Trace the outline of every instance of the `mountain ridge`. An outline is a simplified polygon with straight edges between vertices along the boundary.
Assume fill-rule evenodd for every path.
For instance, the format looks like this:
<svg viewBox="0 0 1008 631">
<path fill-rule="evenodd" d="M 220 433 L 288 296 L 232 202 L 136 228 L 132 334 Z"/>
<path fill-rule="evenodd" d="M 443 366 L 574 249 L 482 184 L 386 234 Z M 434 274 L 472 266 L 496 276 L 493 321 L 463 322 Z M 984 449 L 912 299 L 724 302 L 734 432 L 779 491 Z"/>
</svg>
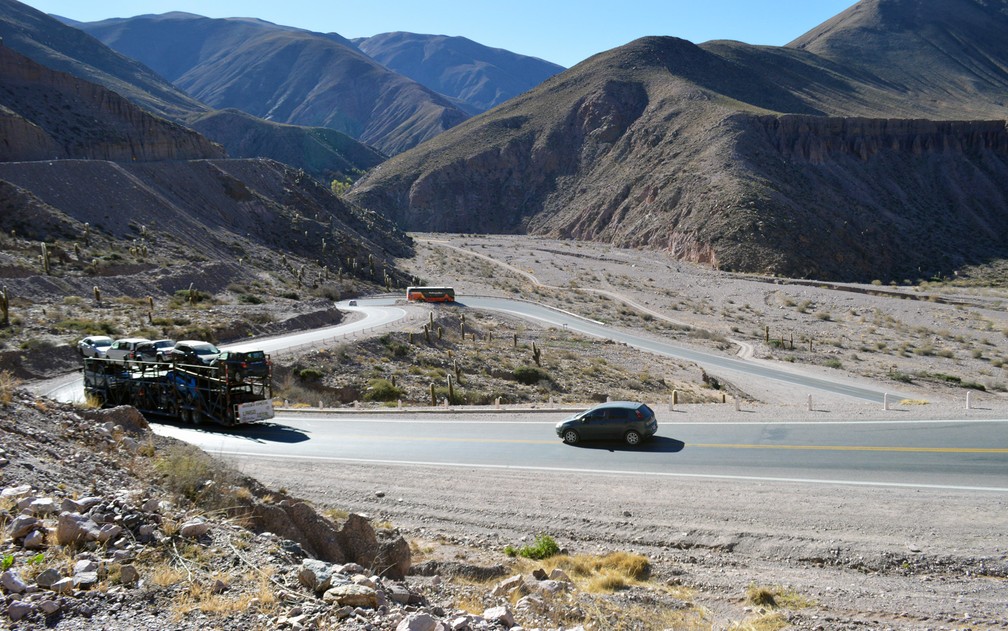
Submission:
<svg viewBox="0 0 1008 631">
<path fill-rule="evenodd" d="M 352 43 L 379 63 L 440 93 L 458 100 L 473 114 L 488 110 L 536 86 L 549 77 L 563 70 L 562 66 L 536 58 L 518 54 L 504 49 L 488 47 L 465 37 L 408 33 L 400 31 L 380 34 L 365 38 L 355 38 Z"/>
<path fill-rule="evenodd" d="M 721 40 L 698 45 L 674 38 L 648 37 L 594 56 L 515 99 L 389 161 L 357 183 L 348 197 L 353 201 L 388 214 L 407 230 L 518 232 L 665 250 L 680 258 L 732 270 L 842 280 L 926 278 L 948 274 L 964 263 L 1008 256 L 1008 189 L 1008 160 L 1003 143 L 1005 109 L 996 90 L 948 93 L 943 83 L 919 84 L 913 95 L 885 80 L 867 57 L 859 63 L 823 57 L 798 47 L 761 47 Z M 987 29 L 979 38 L 997 59 L 1004 51 L 1004 44 Z M 835 234 L 829 248 L 813 248 L 808 235 Z M 994 138 L 988 143 L 973 144 L 974 120 Z M 948 121 L 944 132 L 936 130 L 933 120 Z M 906 233 L 907 239 L 891 237 L 889 230 Z M 968 192 L 971 188 L 984 192 L 974 200 Z"/>
<path fill-rule="evenodd" d="M 214 108 L 234 108 L 274 122 L 329 128 L 345 133 L 390 155 L 405 150 L 461 122 L 468 116 L 444 97 L 383 67 L 337 34 L 322 34 L 252 19 L 215 19 L 178 13 L 112 20 L 84 24 L 79 27 L 122 52 L 150 66 L 187 93 Z M 175 54 L 178 47 L 184 54 Z"/>
</svg>

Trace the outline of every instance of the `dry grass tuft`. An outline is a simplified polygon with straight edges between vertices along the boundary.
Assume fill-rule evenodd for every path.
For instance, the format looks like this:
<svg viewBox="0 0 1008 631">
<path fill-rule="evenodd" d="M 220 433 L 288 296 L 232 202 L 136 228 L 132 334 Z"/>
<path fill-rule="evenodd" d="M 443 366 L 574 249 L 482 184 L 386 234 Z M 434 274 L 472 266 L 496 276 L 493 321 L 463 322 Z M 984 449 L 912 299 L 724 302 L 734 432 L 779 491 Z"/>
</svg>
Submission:
<svg viewBox="0 0 1008 631">
<path fill-rule="evenodd" d="M 0 405 L 9 405 L 13 399 L 13 392 L 20 384 L 20 380 L 15 377 L 10 371 L 4 370 L 0 372 Z"/>
<path fill-rule="evenodd" d="M 784 616 L 777 612 L 765 614 L 753 619 L 733 624 L 727 628 L 730 631 L 779 631 L 789 626 L 788 622 Z"/>
</svg>

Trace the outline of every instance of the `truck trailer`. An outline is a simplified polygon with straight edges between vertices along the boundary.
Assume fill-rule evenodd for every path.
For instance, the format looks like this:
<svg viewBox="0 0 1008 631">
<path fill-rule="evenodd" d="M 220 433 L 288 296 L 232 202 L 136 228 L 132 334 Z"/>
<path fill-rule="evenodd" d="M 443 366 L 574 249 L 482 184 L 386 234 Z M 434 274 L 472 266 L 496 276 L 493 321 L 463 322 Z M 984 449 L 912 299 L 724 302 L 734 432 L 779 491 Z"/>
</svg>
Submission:
<svg viewBox="0 0 1008 631">
<path fill-rule="evenodd" d="M 84 395 L 104 408 L 130 404 L 146 416 L 194 424 L 211 423 L 227 426 L 251 423 L 271 419 L 274 415 L 271 386 L 271 369 L 264 375 L 232 374 L 227 364 L 208 366 L 158 362 L 111 360 L 103 358 L 85 358 L 84 363 Z"/>
</svg>

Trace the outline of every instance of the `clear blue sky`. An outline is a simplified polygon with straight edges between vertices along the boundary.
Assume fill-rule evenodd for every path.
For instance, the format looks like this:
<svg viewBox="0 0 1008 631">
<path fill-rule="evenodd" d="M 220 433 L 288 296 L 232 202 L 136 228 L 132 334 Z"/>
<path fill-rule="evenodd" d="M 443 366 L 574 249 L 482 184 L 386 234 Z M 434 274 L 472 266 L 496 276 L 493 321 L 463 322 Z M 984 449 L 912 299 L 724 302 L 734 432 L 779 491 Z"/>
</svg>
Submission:
<svg viewBox="0 0 1008 631">
<path fill-rule="evenodd" d="M 426 2 L 415 0 L 341 1 L 291 0 L 29 0 L 25 3 L 44 12 L 86 22 L 115 17 L 130 17 L 143 14 L 183 11 L 211 17 L 253 17 L 280 24 L 322 32 L 334 32 L 348 38 L 363 37 L 393 31 L 464 36 L 482 44 L 540 58 L 569 67 L 590 56 L 647 35 L 671 35 L 698 43 L 715 39 L 732 39 L 754 44 L 783 45 L 850 6 L 857 0 L 628 0 L 621 2 L 600 2 L 596 0 L 434 0 Z"/>
</svg>

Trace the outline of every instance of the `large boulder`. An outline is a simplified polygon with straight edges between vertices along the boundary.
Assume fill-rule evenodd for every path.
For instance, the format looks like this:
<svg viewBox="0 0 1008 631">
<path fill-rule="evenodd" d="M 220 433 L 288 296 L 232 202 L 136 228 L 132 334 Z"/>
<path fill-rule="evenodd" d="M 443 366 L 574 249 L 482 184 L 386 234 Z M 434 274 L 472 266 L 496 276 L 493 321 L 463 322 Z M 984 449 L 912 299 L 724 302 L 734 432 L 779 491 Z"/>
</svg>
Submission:
<svg viewBox="0 0 1008 631">
<path fill-rule="evenodd" d="M 373 567 L 376 574 L 395 580 L 404 580 L 411 567 L 411 554 L 409 545 L 401 535 L 394 531 L 382 529 L 377 532 L 378 548 Z"/>
<path fill-rule="evenodd" d="M 144 416 L 133 406 L 118 406 L 113 408 L 89 411 L 85 413 L 85 417 L 99 424 L 112 423 L 112 426 L 121 426 L 125 432 L 136 435 L 142 435 L 149 432 L 149 424 Z"/>
</svg>

